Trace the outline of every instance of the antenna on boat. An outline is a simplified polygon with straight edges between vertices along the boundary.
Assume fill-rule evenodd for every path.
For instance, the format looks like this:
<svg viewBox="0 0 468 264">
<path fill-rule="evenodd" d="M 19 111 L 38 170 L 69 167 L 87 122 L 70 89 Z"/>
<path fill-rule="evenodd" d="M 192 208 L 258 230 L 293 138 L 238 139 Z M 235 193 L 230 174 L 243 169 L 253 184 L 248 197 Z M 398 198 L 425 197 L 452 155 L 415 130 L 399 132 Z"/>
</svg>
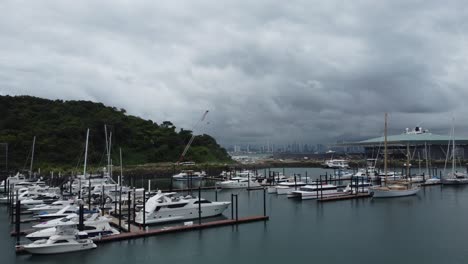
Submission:
<svg viewBox="0 0 468 264">
<path fill-rule="evenodd" d="M 178 162 L 181 162 L 186 154 L 192 143 L 195 137 L 195 135 L 194 131 L 198 126 L 200 123 L 204 121 L 206 117 L 209 112 L 209 110 L 206 110 L 202 116 L 202 117 L 194 126 L 192 133 L 192 135 L 189 141 L 185 147 L 184 150 L 181 155 Z"/>
</svg>

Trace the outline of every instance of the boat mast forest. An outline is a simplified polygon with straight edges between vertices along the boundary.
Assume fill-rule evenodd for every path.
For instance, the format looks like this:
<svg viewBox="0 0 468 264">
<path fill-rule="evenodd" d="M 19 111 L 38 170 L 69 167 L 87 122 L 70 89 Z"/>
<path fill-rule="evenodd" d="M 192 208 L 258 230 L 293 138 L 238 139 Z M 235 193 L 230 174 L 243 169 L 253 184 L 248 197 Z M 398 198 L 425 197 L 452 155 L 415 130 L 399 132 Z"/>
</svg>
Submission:
<svg viewBox="0 0 468 264">
<path fill-rule="evenodd" d="M 130 165 L 161 162 L 176 162 L 183 151 L 185 146 L 192 137 L 192 130 L 178 129 L 169 121 L 165 121 L 159 124 L 153 121 L 126 114 L 125 109 L 119 109 L 88 101 L 73 101 L 51 100 L 28 96 L 0 96 L 0 111 L 2 115 L 0 122 L 0 142 L 8 143 L 9 157 L 9 167 L 27 171 L 25 161 L 31 146 L 31 139 L 36 136 L 34 160 L 35 167 L 45 168 L 58 166 L 71 168 L 76 165 L 82 164 L 82 153 L 85 131 L 90 127 L 88 162 L 97 166 L 106 166 L 108 150 L 104 130 L 105 125 L 108 132 L 112 132 L 112 146 L 121 147 L 125 155 L 126 163 Z M 185 155 L 185 159 L 197 162 L 225 162 L 230 161 L 228 154 L 211 136 L 204 134 L 195 136 L 190 148 Z M 112 159 L 118 161 L 118 152 L 114 151 Z"/>
</svg>

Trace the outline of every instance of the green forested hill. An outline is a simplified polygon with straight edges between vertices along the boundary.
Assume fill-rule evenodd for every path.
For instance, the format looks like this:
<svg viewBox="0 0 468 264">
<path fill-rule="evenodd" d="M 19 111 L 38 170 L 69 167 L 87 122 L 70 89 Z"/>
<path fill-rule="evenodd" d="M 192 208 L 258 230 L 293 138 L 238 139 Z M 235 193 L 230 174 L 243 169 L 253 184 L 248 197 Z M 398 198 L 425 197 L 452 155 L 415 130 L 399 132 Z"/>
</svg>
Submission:
<svg viewBox="0 0 468 264">
<path fill-rule="evenodd" d="M 113 164 L 119 164 L 118 150 L 121 146 L 125 164 L 140 164 L 166 161 L 171 162 L 177 161 L 185 145 L 191 137 L 191 131 L 182 129 L 178 131 L 174 125 L 168 121 L 158 124 L 150 120 L 146 120 L 126 114 L 124 109 L 119 109 L 87 101 L 74 101 L 50 100 L 27 96 L 0 96 L 0 143 L 8 143 L 10 168 L 22 169 L 25 165 L 31 149 L 33 136 L 36 136 L 35 164 L 39 166 L 48 166 L 73 167 L 82 163 L 86 133 L 86 129 L 90 127 L 89 153 L 89 162 L 91 166 L 104 166 L 106 162 L 105 153 L 105 140 L 104 125 L 108 125 L 108 130 L 112 131 L 113 153 Z M 202 135 L 196 137 L 185 159 L 197 162 L 206 162 L 229 161 L 229 157 L 224 149 L 220 147 L 214 139 L 208 135 Z"/>
</svg>

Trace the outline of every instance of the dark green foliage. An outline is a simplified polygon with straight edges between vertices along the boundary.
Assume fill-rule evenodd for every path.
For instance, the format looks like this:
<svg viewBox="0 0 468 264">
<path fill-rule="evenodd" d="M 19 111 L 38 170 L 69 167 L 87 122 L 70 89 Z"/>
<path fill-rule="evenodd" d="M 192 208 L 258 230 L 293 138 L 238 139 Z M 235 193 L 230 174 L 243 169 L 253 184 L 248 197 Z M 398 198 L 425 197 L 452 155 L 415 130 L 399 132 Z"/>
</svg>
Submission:
<svg viewBox="0 0 468 264">
<path fill-rule="evenodd" d="M 50 100 L 27 96 L 0 96 L 0 143 L 9 143 L 9 159 L 10 167 L 22 169 L 30 152 L 33 137 L 37 136 L 35 162 L 38 166 L 56 166 L 73 168 L 82 166 L 86 129 L 90 128 L 89 153 L 89 163 L 93 166 L 106 166 L 104 124 L 108 125 L 108 131 L 112 131 L 113 158 L 114 164 L 119 164 L 118 150 L 121 146 L 125 164 L 139 164 L 159 162 L 176 162 L 192 134 L 189 130 L 176 131 L 176 127 L 169 121 L 165 121 L 160 125 L 150 120 L 144 120 L 134 116 L 126 115 L 126 110 L 87 101 L 74 101 Z M 219 146 L 213 138 L 207 135 L 196 137 L 185 159 L 200 162 L 223 162 L 231 160 L 225 150 Z"/>
</svg>

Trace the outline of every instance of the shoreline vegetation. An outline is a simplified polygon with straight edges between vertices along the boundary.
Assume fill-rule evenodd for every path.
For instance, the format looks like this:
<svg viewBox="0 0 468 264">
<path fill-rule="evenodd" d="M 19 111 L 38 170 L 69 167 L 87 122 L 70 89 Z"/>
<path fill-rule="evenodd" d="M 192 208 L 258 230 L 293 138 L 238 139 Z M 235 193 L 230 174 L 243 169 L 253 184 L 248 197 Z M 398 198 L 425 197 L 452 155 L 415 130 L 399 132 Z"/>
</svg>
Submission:
<svg viewBox="0 0 468 264">
<path fill-rule="evenodd" d="M 8 144 L 8 169 L 13 170 L 29 170 L 31 158 L 34 155 L 34 171 L 41 167 L 43 171 L 50 171 L 60 168 L 64 170 L 78 169 L 83 165 L 86 130 L 90 129 L 88 156 L 88 165 L 98 167 L 105 167 L 107 163 L 106 147 L 108 138 L 112 143 L 111 159 L 115 167 L 119 162 L 119 148 L 122 152 L 124 166 L 165 162 L 176 162 L 193 135 L 192 131 L 177 127 L 169 121 L 164 121 L 160 123 L 127 114 L 125 109 L 120 109 L 89 101 L 73 101 L 51 100 L 28 96 L 0 96 L 0 144 L 0 170 L 6 167 L 4 160 L 6 149 L 5 145 Z M 190 148 L 185 156 L 185 160 L 200 163 L 228 163 L 232 161 L 226 150 L 219 145 L 214 138 L 206 134 L 201 134 L 194 137 Z M 32 156 L 33 138 L 36 138 L 34 151 Z M 162 118 L 156 113 L 155 118 Z"/>
</svg>

